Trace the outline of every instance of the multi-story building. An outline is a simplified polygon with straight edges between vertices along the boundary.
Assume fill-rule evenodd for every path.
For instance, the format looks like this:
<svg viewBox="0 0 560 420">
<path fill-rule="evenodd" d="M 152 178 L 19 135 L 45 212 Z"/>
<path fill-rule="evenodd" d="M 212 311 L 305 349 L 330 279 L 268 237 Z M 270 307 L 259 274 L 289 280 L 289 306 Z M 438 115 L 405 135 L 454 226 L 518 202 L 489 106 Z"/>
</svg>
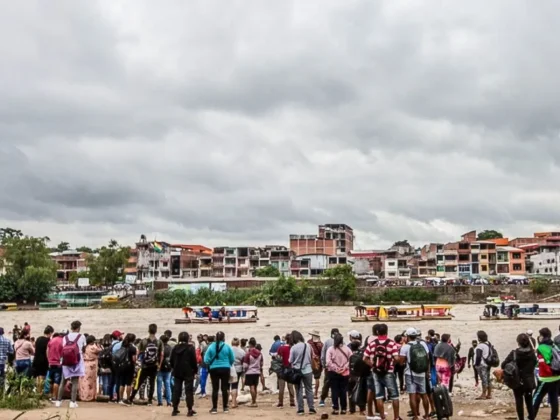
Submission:
<svg viewBox="0 0 560 420">
<path fill-rule="evenodd" d="M 478 241 L 477 243 L 479 246 L 479 261 L 480 275 L 495 275 L 497 272 L 497 263 L 496 244 L 492 242 L 486 241 Z"/>
<path fill-rule="evenodd" d="M 385 250 L 355 250 L 349 252 L 349 259 L 353 265 L 353 270 L 356 275 L 368 275 L 366 274 L 380 276 L 383 270 L 384 270 Z"/>
<path fill-rule="evenodd" d="M 526 275 L 525 260 L 525 251 L 519 248 L 507 246 L 503 247 L 497 247 L 497 275 Z"/>
<path fill-rule="evenodd" d="M 408 264 L 408 257 L 401 256 L 398 251 L 390 250 L 386 252 L 384 263 L 384 278 L 388 280 L 409 280 L 411 277 L 411 270 Z"/>
<path fill-rule="evenodd" d="M 437 274 L 437 251 L 439 244 L 434 243 L 430 243 L 422 248 L 420 252 L 420 256 L 418 260 L 417 268 L 418 272 L 417 273 L 418 277 L 435 277 Z"/>
<path fill-rule="evenodd" d="M 61 252 L 54 252 L 50 254 L 53 261 L 58 265 L 57 270 L 57 281 L 64 282 L 68 282 L 72 273 L 86 272 L 87 268 L 86 260 L 87 254 L 74 250 L 68 250 Z"/>
<path fill-rule="evenodd" d="M 215 247 L 212 256 L 212 277 L 249 277 L 252 275 L 251 270 L 251 257 L 250 253 L 253 248 L 247 247 Z"/>
<path fill-rule="evenodd" d="M 335 266 L 347 264 L 347 257 L 339 256 L 332 256 L 324 254 L 310 254 L 308 255 L 303 255 L 297 256 L 293 259 L 292 259 L 290 267 L 291 275 L 297 277 L 318 277 L 322 275 L 326 269 L 337 267 Z"/>
<path fill-rule="evenodd" d="M 327 224 L 325 225 L 320 225 L 318 235 L 290 235 L 290 249 L 296 256 L 314 254 L 324 254 L 333 256 L 340 255 L 344 255 L 353 250 L 354 236 L 352 228 L 344 224 Z"/>
<path fill-rule="evenodd" d="M 533 254 L 528 257 L 531 267 L 530 272 L 534 274 L 555 275 L 560 275 L 560 258 L 559 254 L 560 250 L 560 245 L 535 245 L 530 247 L 530 249 L 522 248 L 529 254 Z"/>
</svg>

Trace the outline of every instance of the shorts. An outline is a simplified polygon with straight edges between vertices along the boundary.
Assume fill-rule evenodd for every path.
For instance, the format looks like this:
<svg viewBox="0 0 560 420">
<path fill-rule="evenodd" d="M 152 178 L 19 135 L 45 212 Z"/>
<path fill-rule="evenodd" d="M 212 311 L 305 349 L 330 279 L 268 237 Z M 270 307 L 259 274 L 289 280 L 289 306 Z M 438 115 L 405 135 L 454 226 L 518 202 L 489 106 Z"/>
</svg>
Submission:
<svg viewBox="0 0 560 420">
<path fill-rule="evenodd" d="M 116 385 L 120 387 L 125 387 L 132 386 L 132 385 L 134 378 L 134 370 L 130 370 L 117 373 L 117 378 Z"/>
<path fill-rule="evenodd" d="M 426 376 L 417 376 L 409 374 L 405 374 L 406 389 L 409 394 L 427 394 L 427 380 Z"/>
<path fill-rule="evenodd" d="M 375 389 L 375 399 L 385 399 L 385 390 L 387 390 L 388 398 L 390 400 L 399 400 L 399 394 L 395 375 L 392 371 L 384 375 L 380 375 L 373 373 L 373 377 Z"/>
<path fill-rule="evenodd" d="M 374 375 L 372 371 L 367 377 L 367 388 L 369 392 L 371 392 L 375 393 L 376 387 L 375 389 L 375 384 Z"/>
<path fill-rule="evenodd" d="M 62 367 L 60 366 L 50 366 L 49 369 L 48 374 L 49 372 L 49 378 L 52 383 L 53 384 L 60 385 L 62 377 Z"/>
<path fill-rule="evenodd" d="M 38 364 L 36 365 L 32 365 L 31 371 L 32 377 L 36 378 L 39 377 L 46 377 L 47 373 L 49 370 L 49 365 Z"/>
<path fill-rule="evenodd" d="M 316 371 L 313 371 L 313 377 L 315 380 L 319 380 L 321 378 L 323 370 L 321 369 L 320 369 Z"/>
<path fill-rule="evenodd" d="M 237 390 L 239 385 L 239 381 L 243 374 L 242 372 L 237 372 L 237 381 L 233 383 L 230 384 L 230 389 L 233 390 Z"/>
<path fill-rule="evenodd" d="M 246 374 L 245 377 L 245 385 L 248 386 L 255 386 L 255 387 L 259 385 L 260 378 L 260 374 Z"/>
<path fill-rule="evenodd" d="M 482 387 L 486 388 L 489 387 L 490 383 L 490 368 L 487 366 L 480 365 L 480 366 L 474 368 L 478 371 Z"/>
</svg>

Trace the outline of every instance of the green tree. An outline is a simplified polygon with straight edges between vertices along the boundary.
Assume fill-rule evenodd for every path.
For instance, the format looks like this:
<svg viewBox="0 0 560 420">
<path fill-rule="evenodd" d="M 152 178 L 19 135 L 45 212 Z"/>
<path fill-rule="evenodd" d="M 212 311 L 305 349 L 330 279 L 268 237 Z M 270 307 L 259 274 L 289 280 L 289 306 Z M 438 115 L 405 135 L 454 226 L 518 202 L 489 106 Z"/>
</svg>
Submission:
<svg viewBox="0 0 560 420">
<path fill-rule="evenodd" d="M 82 246 L 75 249 L 79 252 L 87 253 L 91 254 L 95 252 L 94 251 L 92 248 L 86 246 Z"/>
<path fill-rule="evenodd" d="M 5 300 L 17 300 L 38 301 L 44 299 L 56 284 L 56 264 L 50 257 L 46 239 L 27 236 L 14 235 L 4 237 L 2 243 L 4 250 L 4 260 L 6 268 L 6 274 L 0 278 L 0 289 Z"/>
<path fill-rule="evenodd" d="M 70 248 L 70 244 L 67 242 L 63 241 L 59 243 L 56 248 L 56 251 L 61 252 L 68 251 Z"/>
<path fill-rule="evenodd" d="M 477 239 L 480 240 L 485 240 L 503 238 L 503 234 L 495 230 L 485 230 L 481 232 L 478 235 Z"/>
<path fill-rule="evenodd" d="M 281 274 L 278 268 L 270 265 L 267 266 L 263 267 L 262 267 L 256 270 L 255 273 L 257 277 L 280 277 Z"/>
<path fill-rule="evenodd" d="M 12 238 L 16 237 L 21 238 L 23 235 L 22 231 L 8 227 L 4 228 L 0 228 L 0 240 L 2 243 L 5 239 Z"/>
<path fill-rule="evenodd" d="M 352 267 L 349 265 L 337 265 L 339 266 L 325 270 L 322 277 L 331 280 L 331 289 L 337 294 L 338 294 L 341 300 L 353 300 L 356 296 L 356 279 L 352 271 Z"/>
<path fill-rule="evenodd" d="M 405 239 L 405 240 L 396 241 L 393 245 L 393 247 L 411 247 L 411 246 L 408 240 Z"/>
<path fill-rule="evenodd" d="M 89 274 L 90 283 L 96 285 L 102 284 L 109 286 L 113 286 L 122 279 L 125 267 L 130 254 L 130 248 L 119 245 L 117 241 L 111 240 L 108 245 L 98 250 L 99 254 L 97 257 L 93 255 L 89 255 L 87 259 L 87 267 Z"/>
</svg>

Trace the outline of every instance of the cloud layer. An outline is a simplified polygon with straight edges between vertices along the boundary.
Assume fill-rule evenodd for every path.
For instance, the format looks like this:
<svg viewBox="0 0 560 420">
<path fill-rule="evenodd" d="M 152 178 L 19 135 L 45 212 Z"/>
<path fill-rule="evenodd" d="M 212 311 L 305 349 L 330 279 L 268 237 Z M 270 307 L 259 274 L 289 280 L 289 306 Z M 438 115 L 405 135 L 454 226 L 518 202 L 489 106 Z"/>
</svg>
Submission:
<svg viewBox="0 0 560 420">
<path fill-rule="evenodd" d="M 388 1 L 263 1 L 167 0 L 157 5 L 148 1 L 57 2 L 55 6 L 37 1 L 6 3 L 0 18 L 0 93 L 0 224 L 75 244 L 101 245 L 111 236 L 129 244 L 142 233 L 165 240 L 208 245 L 286 243 L 289 233 L 314 233 L 318 223 L 347 223 L 356 229 L 358 248 L 377 248 L 405 238 L 418 245 L 430 241 L 449 241 L 468 229 L 498 229 L 510 236 L 526 236 L 537 230 L 558 229 L 560 138 L 560 112 L 558 2 L 542 1 L 537 9 L 521 1 L 450 3 L 429 0 L 418 5 Z"/>
</svg>

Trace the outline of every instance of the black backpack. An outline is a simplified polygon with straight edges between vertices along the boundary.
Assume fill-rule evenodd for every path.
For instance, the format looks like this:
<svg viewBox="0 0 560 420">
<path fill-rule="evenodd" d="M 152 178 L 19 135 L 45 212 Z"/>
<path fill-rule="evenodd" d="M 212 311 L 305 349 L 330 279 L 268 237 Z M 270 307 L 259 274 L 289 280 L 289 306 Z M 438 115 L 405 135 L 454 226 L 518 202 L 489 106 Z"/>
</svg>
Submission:
<svg viewBox="0 0 560 420">
<path fill-rule="evenodd" d="M 506 386 L 513 390 L 518 388 L 522 385 L 519 373 L 519 370 L 516 361 L 516 352 L 514 349 L 513 354 L 513 360 L 504 365 L 503 374 L 503 380 Z"/>
<path fill-rule="evenodd" d="M 158 362 L 159 357 L 158 341 L 156 340 L 152 341 L 148 340 L 144 351 L 143 362 L 144 366 L 155 366 Z"/>
<path fill-rule="evenodd" d="M 131 366 L 131 363 L 129 355 L 129 348 L 122 346 L 112 355 L 112 362 L 113 368 L 117 371 L 122 371 Z"/>
<path fill-rule="evenodd" d="M 351 374 L 356 377 L 364 377 L 370 374 L 371 370 L 370 366 L 364 361 L 364 349 L 362 349 L 353 353 L 350 357 L 349 361 Z"/>
<path fill-rule="evenodd" d="M 110 346 L 106 347 L 100 352 L 99 357 L 99 364 L 101 368 L 106 369 L 110 369 L 112 366 L 113 356 L 112 354 L 113 346 Z"/>
<path fill-rule="evenodd" d="M 490 367 L 497 367 L 500 365 L 500 361 L 499 356 L 494 346 L 489 342 L 485 343 L 489 348 L 489 356 L 485 359 L 485 363 Z"/>
<path fill-rule="evenodd" d="M 171 350 L 172 350 L 170 345 L 166 344 L 164 346 L 164 356 L 162 364 L 160 368 L 160 371 L 165 372 L 169 372 L 172 370 L 171 361 L 170 363 Z"/>
<path fill-rule="evenodd" d="M 410 343 L 409 356 L 410 357 L 409 366 L 410 370 L 414 373 L 420 374 L 428 372 L 430 368 L 429 363 L 429 355 L 425 348 L 420 341 L 416 340 L 415 342 Z"/>
</svg>

